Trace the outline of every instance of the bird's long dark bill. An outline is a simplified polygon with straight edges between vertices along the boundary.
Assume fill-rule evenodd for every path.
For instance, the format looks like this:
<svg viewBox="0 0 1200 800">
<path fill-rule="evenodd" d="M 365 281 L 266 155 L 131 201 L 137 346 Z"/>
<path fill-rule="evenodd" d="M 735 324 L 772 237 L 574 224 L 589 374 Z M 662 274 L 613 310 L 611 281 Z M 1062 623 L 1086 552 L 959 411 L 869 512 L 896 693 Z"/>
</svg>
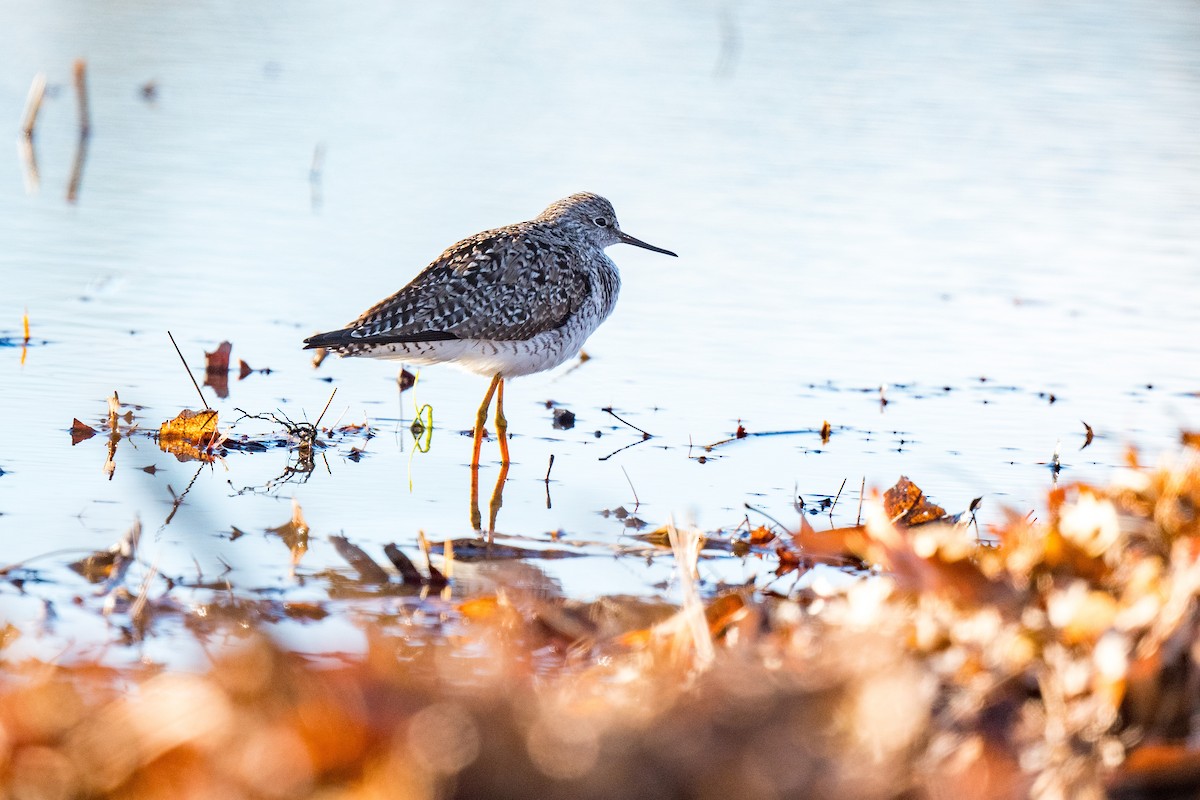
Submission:
<svg viewBox="0 0 1200 800">
<path fill-rule="evenodd" d="M 617 233 L 620 240 L 624 243 L 632 245 L 656 252 L 676 257 L 678 257 L 676 253 L 668 250 L 651 245 L 636 238 L 622 232 Z"/>
</svg>

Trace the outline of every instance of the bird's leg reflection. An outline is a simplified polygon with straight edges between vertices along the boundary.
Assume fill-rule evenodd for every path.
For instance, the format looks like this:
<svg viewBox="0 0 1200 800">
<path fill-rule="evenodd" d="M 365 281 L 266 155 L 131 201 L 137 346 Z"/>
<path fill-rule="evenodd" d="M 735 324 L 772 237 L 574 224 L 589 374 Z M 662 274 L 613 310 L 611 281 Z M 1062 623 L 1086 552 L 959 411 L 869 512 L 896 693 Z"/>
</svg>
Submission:
<svg viewBox="0 0 1200 800">
<path fill-rule="evenodd" d="M 490 544 L 495 531 L 498 512 L 502 505 L 502 497 L 509 470 L 509 464 L 502 463 L 490 500 L 489 509 L 488 538 Z M 474 467 L 471 471 L 471 492 L 470 509 L 472 530 L 482 533 L 481 516 L 479 505 L 479 469 Z"/>
<path fill-rule="evenodd" d="M 498 512 L 502 504 L 502 496 L 509 469 L 509 465 L 506 460 L 501 466 L 493 492 L 490 500 L 489 511 L 489 542 L 491 541 L 495 531 Z"/>
</svg>

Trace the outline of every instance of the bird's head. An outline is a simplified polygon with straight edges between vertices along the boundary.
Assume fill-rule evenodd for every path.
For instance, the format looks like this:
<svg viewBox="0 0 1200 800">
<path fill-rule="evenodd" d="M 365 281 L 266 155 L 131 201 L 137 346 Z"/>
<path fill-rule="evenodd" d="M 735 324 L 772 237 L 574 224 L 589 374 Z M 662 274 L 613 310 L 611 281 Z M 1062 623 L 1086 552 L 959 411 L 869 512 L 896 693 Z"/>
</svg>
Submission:
<svg viewBox="0 0 1200 800">
<path fill-rule="evenodd" d="M 567 228 L 576 235 L 602 249 L 615 243 L 624 243 L 672 256 L 678 256 L 674 252 L 651 245 L 627 234 L 621 230 L 612 205 L 606 198 L 590 193 L 585 192 L 575 194 L 551 204 L 539 215 L 538 220 Z"/>
</svg>

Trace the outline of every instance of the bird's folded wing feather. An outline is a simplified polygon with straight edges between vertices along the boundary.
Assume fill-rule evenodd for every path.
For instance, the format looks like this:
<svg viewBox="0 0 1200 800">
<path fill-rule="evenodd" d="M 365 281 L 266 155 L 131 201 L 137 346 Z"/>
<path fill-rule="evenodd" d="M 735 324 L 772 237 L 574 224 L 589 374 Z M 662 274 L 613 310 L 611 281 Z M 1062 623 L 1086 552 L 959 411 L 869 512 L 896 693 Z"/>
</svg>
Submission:
<svg viewBox="0 0 1200 800">
<path fill-rule="evenodd" d="M 546 241 L 534 231 L 521 231 L 513 227 L 484 232 L 452 246 L 400 291 L 369 309 L 346 328 L 306 339 L 308 347 L 335 346 L 340 344 L 409 342 L 463 339 L 526 340 L 543 331 L 559 328 L 589 294 L 586 275 L 574 268 L 578 255 L 566 244 Z"/>
</svg>

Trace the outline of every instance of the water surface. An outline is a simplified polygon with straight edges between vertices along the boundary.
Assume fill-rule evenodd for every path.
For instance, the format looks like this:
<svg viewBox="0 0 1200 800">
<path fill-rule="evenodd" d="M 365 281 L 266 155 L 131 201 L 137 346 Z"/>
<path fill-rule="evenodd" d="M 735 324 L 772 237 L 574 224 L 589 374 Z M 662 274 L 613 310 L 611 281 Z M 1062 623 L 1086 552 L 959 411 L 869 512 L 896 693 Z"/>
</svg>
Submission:
<svg viewBox="0 0 1200 800">
<path fill-rule="evenodd" d="M 286 546 L 264 532 L 287 521 L 295 497 L 315 534 L 299 575 L 342 564 L 325 537 L 339 531 L 378 556 L 381 544 L 469 535 L 469 424 L 487 381 L 446 367 L 424 368 L 416 388 L 398 395 L 393 364 L 332 359 L 314 371 L 301 339 L 342 324 L 402 285 L 448 244 L 475 231 L 530 217 L 556 198 L 585 189 L 610 197 L 627 232 L 680 253 L 679 260 L 614 246 L 625 284 L 616 312 L 587 345 L 588 362 L 513 382 L 506 397 L 514 460 L 496 525 L 500 533 L 596 542 L 592 558 L 539 563 L 571 595 L 660 591 L 671 563 L 610 556 L 630 531 L 610 510 L 625 507 L 653 528 L 673 518 L 713 531 L 766 522 L 747 503 L 793 525 L 796 503 L 842 494 L 827 525 L 854 522 L 861 484 L 883 489 L 905 473 L 952 512 L 983 496 L 982 524 L 1011 509 L 1037 513 L 1053 480 L 1108 480 L 1134 444 L 1148 461 L 1174 451 L 1179 429 L 1200 425 L 1200 139 L 1200 12 L 1193 3 L 850 3 L 547 7 L 482 4 L 121 3 L 52 2 L 7 4 L 0 18 L 12 35 L 0 55 L 0 117 L 15 135 L 32 75 L 45 70 L 51 86 L 35 136 L 39 186 L 30 192 L 21 158 L 0 159 L 0 335 L 13 345 L 28 307 L 35 347 L 0 347 L 0 409 L 8 426 L 0 457 L 0 536 L 8 562 L 64 547 L 106 548 L 139 516 L 147 529 L 144 556 L 168 574 L 228 575 L 237 585 L 300 595 Z M 194 370 L 222 339 L 260 373 L 231 383 L 229 398 L 205 397 L 230 422 L 244 409 L 312 420 L 338 388 L 326 422 L 367 422 L 375 438 L 335 442 L 306 481 L 266 487 L 288 465 L 288 452 L 233 453 L 212 468 L 177 462 L 144 437 L 122 441 L 109 480 L 104 436 L 71 446 L 71 419 L 99 424 L 114 390 L 148 429 L 199 402 L 165 334 L 172 330 Z M 0 592 L 8 617 L 31 621 L 85 586 L 52 558 L 40 574 L 52 584 Z M 78 134 L 70 64 L 87 58 L 93 128 L 77 202 L 64 199 Z M 706 580 L 768 582 L 773 565 L 726 558 L 706 563 Z M 420 404 L 434 407 L 431 449 L 416 453 L 407 427 Z M 574 429 L 555 430 L 549 400 L 577 415 Z M 485 447 L 484 500 L 497 473 L 495 442 Z M 741 423 L 753 435 L 705 453 L 701 446 L 729 438 Z M 601 409 L 653 434 L 647 441 Z M 1097 435 L 1085 450 L 1084 421 Z"/>
</svg>

